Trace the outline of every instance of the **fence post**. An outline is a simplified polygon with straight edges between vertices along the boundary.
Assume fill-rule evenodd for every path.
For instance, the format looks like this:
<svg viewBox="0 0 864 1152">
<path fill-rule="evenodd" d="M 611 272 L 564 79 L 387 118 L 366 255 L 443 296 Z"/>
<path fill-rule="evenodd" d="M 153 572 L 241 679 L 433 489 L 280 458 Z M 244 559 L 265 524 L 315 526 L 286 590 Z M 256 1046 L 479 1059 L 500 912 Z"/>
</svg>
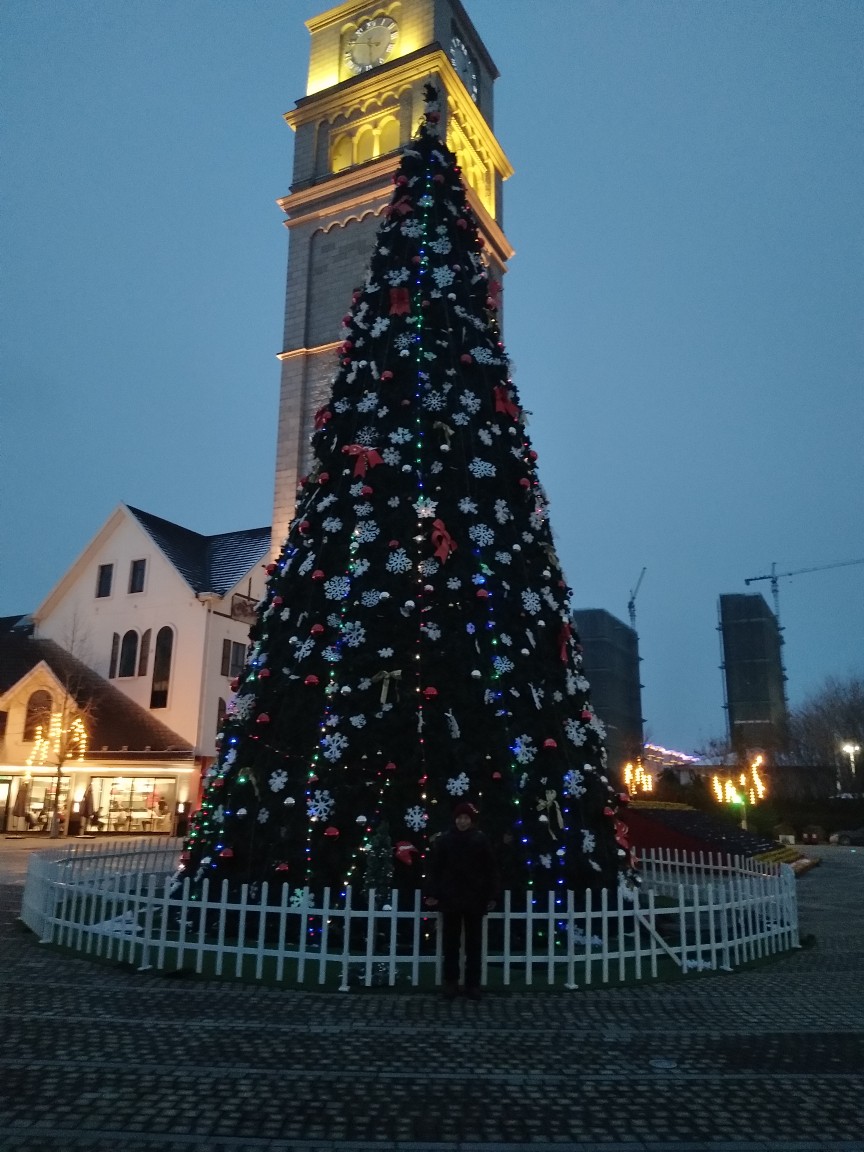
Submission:
<svg viewBox="0 0 864 1152">
<path fill-rule="evenodd" d="M 152 966 L 149 961 L 153 923 L 153 918 L 156 882 L 156 876 L 151 873 L 148 878 L 147 884 L 145 914 L 143 932 L 141 961 L 137 970 L 141 972 L 149 970 Z"/>
<path fill-rule="evenodd" d="M 687 948 L 686 913 L 685 890 L 683 884 L 678 884 L 678 905 L 680 948 L 680 963 L 682 974 L 686 974 L 688 969 L 687 962 Z"/>
</svg>

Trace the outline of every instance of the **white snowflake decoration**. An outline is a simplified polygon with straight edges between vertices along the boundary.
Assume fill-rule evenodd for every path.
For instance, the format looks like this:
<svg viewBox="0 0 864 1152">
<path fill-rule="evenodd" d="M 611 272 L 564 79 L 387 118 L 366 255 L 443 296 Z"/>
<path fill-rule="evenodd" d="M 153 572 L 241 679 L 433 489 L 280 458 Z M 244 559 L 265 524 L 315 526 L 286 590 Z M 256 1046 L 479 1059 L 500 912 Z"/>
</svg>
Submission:
<svg viewBox="0 0 864 1152">
<path fill-rule="evenodd" d="M 442 634 L 439 626 L 433 623 L 427 623 L 424 627 L 424 631 L 427 638 L 433 641 L 436 641 L 440 639 Z"/>
<path fill-rule="evenodd" d="M 526 764 L 532 762 L 536 756 L 536 748 L 530 738 L 526 733 L 516 738 L 512 747 L 512 750 L 517 761 L 522 764 Z"/>
<path fill-rule="evenodd" d="M 372 504 L 368 502 L 365 502 L 354 505 L 354 511 L 357 517 L 360 518 L 368 517 L 373 513 L 374 509 Z"/>
<path fill-rule="evenodd" d="M 404 548 L 398 548 L 393 551 L 388 558 L 385 566 L 388 571 L 394 574 L 400 574 L 409 571 L 412 565 L 410 560 Z"/>
<path fill-rule="evenodd" d="M 436 515 L 437 502 L 422 494 L 415 502 L 413 506 L 419 518 L 432 518 Z"/>
<path fill-rule="evenodd" d="M 255 697 L 252 695 L 244 695 L 240 696 L 235 696 L 228 704 L 226 708 L 226 713 L 231 716 L 241 721 L 249 718 L 254 711 L 255 703 Z"/>
<path fill-rule="evenodd" d="M 468 469 L 476 478 L 488 478 L 496 475 L 496 469 L 493 464 L 478 457 L 474 457 L 468 465 Z"/>
<path fill-rule="evenodd" d="M 588 830 L 582 830 L 582 850 L 586 855 L 590 855 L 595 850 L 596 842 L 594 834 Z"/>
<path fill-rule="evenodd" d="M 513 670 L 514 666 L 513 662 L 509 658 L 502 656 L 495 656 L 493 659 L 493 668 L 496 675 L 502 675 Z"/>
<path fill-rule="evenodd" d="M 468 533 L 469 537 L 479 546 L 488 546 L 494 543 L 494 532 L 491 528 L 484 524 L 475 524 L 470 527 Z"/>
<path fill-rule="evenodd" d="M 492 435 L 486 428 L 480 428 L 477 433 L 478 438 L 486 447 L 491 447 L 492 443 Z"/>
<path fill-rule="evenodd" d="M 461 796 L 469 790 L 470 786 L 470 779 L 464 771 L 456 777 L 447 780 L 446 788 L 449 794 L 453 796 Z"/>
<path fill-rule="evenodd" d="M 374 410 L 378 402 L 378 398 L 376 394 L 372 392 L 365 392 L 356 405 L 356 410 L 361 413 L 365 413 Z M 359 489 L 364 486 L 362 480 L 351 486 L 352 495 L 359 495 Z M 357 488 L 357 493 L 353 490 Z"/>
<path fill-rule="evenodd" d="M 369 590 L 362 593 L 361 598 L 361 604 L 365 607 L 374 607 L 379 603 L 381 596 L 380 591 L 376 590 Z"/>
<path fill-rule="evenodd" d="M 341 661 L 342 655 L 338 649 L 332 646 L 328 646 L 323 649 L 322 654 L 323 659 L 329 662 L 334 663 Z"/>
<path fill-rule="evenodd" d="M 419 806 L 414 806 L 407 809 L 405 816 L 405 823 L 412 831 L 419 832 L 425 828 L 429 818 L 427 812 Z"/>
<path fill-rule="evenodd" d="M 433 558 L 427 558 L 420 562 L 418 569 L 421 574 L 426 577 L 429 577 L 435 574 L 439 568 L 439 563 L 437 559 Z"/>
<path fill-rule="evenodd" d="M 575 719 L 569 718 L 564 723 L 564 727 L 566 735 L 577 747 L 582 746 L 586 742 L 587 736 L 585 728 Z"/>
<path fill-rule="evenodd" d="M 402 444 L 409 443 L 412 438 L 412 434 L 409 429 L 403 427 L 399 427 L 389 434 L 389 439 L 392 444 Z"/>
<path fill-rule="evenodd" d="M 391 286 L 398 286 L 406 282 L 409 278 L 409 272 L 407 268 L 403 268 L 389 272 L 385 277 Z"/>
<path fill-rule="evenodd" d="M 541 606 L 540 596 L 536 592 L 529 590 L 522 591 L 522 598 L 523 606 L 528 613 L 535 616 L 540 610 Z"/>
<path fill-rule="evenodd" d="M 366 632 L 364 627 L 358 622 L 348 622 L 343 626 L 342 635 L 344 640 L 350 648 L 355 648 L 359 647 L 365 642 L 366 636 Z"/>
<path fill-rule="evenodd" d="M 262 825 L 268 821 L 269 817 L 269 809 L 263 808 L 258 811 L 257 817 L 257 822 Z"/>
<path fill-rule="evenodd" d="M 432 270 L 432 277 L 439 288 L 447 287 L 452 284 L 455 278 L 453 271 L 448 266 L 439 266 Z"/>
<path fill-rule="evenodd" d="M 463 497 L 458 503 L 459 510 L 464 513 L 469 514 L 476 513 L 478 509 L 477 504 L 468 497 Z"/>
<path fill-rule="evenodd" d="M 360 576 L 366 573 L 370 566 L 369 560 L 364 558 L 365 559 L 359 559 L 354 562 L 352 566 L 352 571 L 355 576 Z"/>
<path fill-rule="evenodd" d="M 350 590 L 350 579 L 346 576 L 335 576 L 325 582 L 324 586 L 325 594 L 328 599 L 337 600 L 345 599 L 349 594 Z"/>
<path fill-rule="evenodd" d="M 433 241 L 429 245 L 429 249 L 439 255 L 447 255 L 452 250 L 452 246 L 450 242 L 446 237 L 443 237 Z"/>
<path fill-rule="evenodd" d="M 451 590 L 458 590 L 461 586 L 461 579 L 457 577 L 452 577 L 447 580 L 447 588 Z"/>
<path fill-rule="evenodd" d="M 502 525 L 508 522 L 513 517 L 507 503 L 504 499 L 499 499 L 495 501 L 494 509 L 497 522 Z"/>
<path fill-rule="evenodd" d="M 586 793 L 586 789 L 584 786 L 584 776 L 578 769 L 571 769 L 563 776 L 563 790 L 566 795 L 576 797 L 580 797 Z"/>
<path fill-rule="evenodd" d="M 311 654 L 315 646 L 314 640 L 312 638 L 308 638 L 297 645 L 295 652 L 295 658 L 299 661 L 303 660 Z"/>
<path fill-rule="evenodd" d="M 494 557 L 497 562 L 503 565 L 510 565 L 512 558 L 510 553 L 505 551 L 499 551 L 494 554 Z"/>
<path fill-rule="evenodd" d="M 369 331 L 371 337 L 375 338 L 381 335 L 390 325 L 390 321 L 388 317 L 379 316 Z"/>
<path fill-rule="evenodd" d="M 359 543 L 370 543 L 376 539 L 380 533 L 379 527 L 373 521 L 365 521 L 358 524 L 354 531 L 354 539 Z"/>
<path fill-rule="evenodd" d="M 282 770 L 276 770 L 269 776 L 269 785 L 272 792 L 279 792 L 284 788 L 288 779 L 288 775 L 286 771 Z"/>
<path fill-rule="evenodd" d="M 544 868 L 549 869 L 551 868 L 552 860 L 551 854 L 541 854 L 539 857 L 539 861 Z"/>
<path fill-rule="evenodd" d="M 307 811 L 310 818 L 315 819 L 328 819 L 336 803 L 328 790 L 316 790 L 311 798 L 307 798 Z"/>
<path fill-rule="evenodd" d="M 468 412 L 475 414 L 480 410 L 481 402 L 479 398 L 472 390 L 465 389 L 459 398 L 460 404 L 466 408 Z"/>
<path fill-rule="evenodd" d="M 334 762 L 339 760 L 345 748 L 347 748 L 349 743 L 347 737 L 340 733 L 333 733 L 323 737 L 320 743 L 323 750 L 324 757 L 329 761 Z"/>
<path fill-rule="evenodd" d="M 462 412 L 456 412 L 451 414 L 450 418 L 453 424 L 460 426 L 466 426 L 470 421 L 469 416 Z"/>
<path fill-rule="evenodd" d="M 328 532 L 335 532 L 341 529 L 343 523 L 341 519 L 337 517 L 331 517 L 324 520 L 322 524 L 323 529 Z"/>
<path fill-rule="evenodd" d="M 401 462 L 401 455 L 398 450 L 392 447 L 388 447 L 381 452 L 382 461 L 386 464 L 393 467 L 398 466 Z"/>
<path fill-rule="evenodd" d="M 356 728 L 362 728 L 366 723 L 366 718 L 362 713 L 349 717 L 349 723 Z"/>
</svg>

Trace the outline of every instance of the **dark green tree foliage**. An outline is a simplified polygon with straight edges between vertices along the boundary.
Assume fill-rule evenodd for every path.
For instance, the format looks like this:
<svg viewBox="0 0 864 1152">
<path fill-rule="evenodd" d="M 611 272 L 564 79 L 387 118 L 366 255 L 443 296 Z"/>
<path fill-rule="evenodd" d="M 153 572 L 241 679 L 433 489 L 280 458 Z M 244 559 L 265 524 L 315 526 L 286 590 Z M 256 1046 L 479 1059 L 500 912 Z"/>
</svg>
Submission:
<svg viewBox="0 0 864 1152">
<path fill-rule="evenodd" d="M 232 881 L 286 880 L 293 886 L 362 885 L 370 845 L 385 820 L 394 846 L 393 879 L 400 888 L 420 886 L 430 837 L 447 826 L 455 803 L 474 801 L 512 884 L 551 887 L 613 886 L 630 863 L 617 813 L 620 797 L 607 777 L 602 724 L 593 714 L 569 611 L 569 596 L 550 531 L 547 503 L 495 320 L 498 286 L 488 278 L 478 231 L 454 157 L 436 133 L 437 110 L 431 91 L 424 125 L 404 152 L 364 286 L 354 294 L 330 399 L 314 420 L 314 470 L 301 484 L 297 512 L 251 634 L 252 647 L 225 725 L 221 748 L 183 854 L 182 875 Z"/>
</svg>

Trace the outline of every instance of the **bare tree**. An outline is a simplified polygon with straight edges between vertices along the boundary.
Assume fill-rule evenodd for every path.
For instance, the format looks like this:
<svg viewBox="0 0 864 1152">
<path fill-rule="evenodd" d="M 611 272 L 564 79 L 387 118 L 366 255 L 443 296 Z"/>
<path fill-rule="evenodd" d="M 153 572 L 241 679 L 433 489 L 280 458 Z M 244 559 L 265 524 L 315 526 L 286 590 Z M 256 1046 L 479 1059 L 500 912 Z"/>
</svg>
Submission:
<svg viewBox="0 0 864 1152">
<path fill-rule="evenodd" d="M 852 779 L 852 759 L 843 749 L 844 745 L 858 745 L 864 754 L 864 676 L 854 675 L 846 679 L 831 677 L 808 699 L 790 714 L 788 762 L 835 768 L 839 791 L 841 786 L 847 786 L 852 790 L 858 790 L 864 777 L 864 763 L 859 755 L 856 766 L 858 781 Z"/>
</svg>

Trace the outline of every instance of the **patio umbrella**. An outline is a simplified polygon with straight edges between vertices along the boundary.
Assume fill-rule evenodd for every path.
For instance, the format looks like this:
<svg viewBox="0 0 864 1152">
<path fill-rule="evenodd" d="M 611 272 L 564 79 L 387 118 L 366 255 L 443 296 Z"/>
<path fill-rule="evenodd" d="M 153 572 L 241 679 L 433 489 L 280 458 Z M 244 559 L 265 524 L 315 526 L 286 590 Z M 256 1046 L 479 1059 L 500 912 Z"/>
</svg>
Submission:
<svg viewBox="0 0 864 1152">
<path fill-rule="evenodd" d="M 92 784 L 89 782 L 82 797 L 80 811 L 82 820 L 82 824 L 86 827 L 96 813 L 95 803 L 92 788 Z"/>
<path fill-rule="evenodd" d="M 23 778 L 19 780 L 18 790 L 12 812 L 13 816 L 20 818 L 24 818 L 28 813 L 30 805 L 30 798 L 32 782 L 27 778 Z"/>
</svg>

